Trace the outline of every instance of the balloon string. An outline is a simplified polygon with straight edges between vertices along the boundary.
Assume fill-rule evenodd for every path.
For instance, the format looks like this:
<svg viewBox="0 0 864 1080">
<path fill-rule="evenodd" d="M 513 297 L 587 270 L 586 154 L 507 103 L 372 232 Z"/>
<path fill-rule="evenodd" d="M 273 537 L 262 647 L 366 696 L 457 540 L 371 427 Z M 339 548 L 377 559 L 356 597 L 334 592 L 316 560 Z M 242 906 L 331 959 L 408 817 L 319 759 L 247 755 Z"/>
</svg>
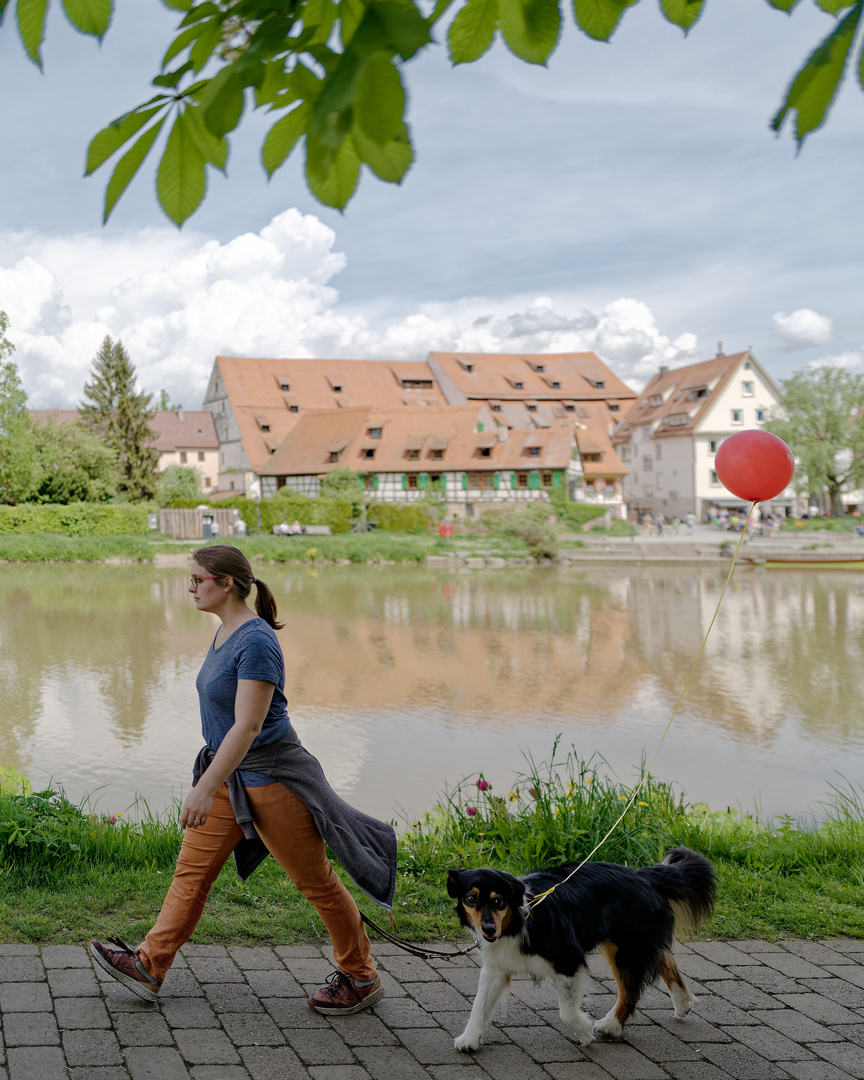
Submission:
<svg viewBox="0 0 864 1080">
<path fill-rule="evenodd" d="M 604 836 L 589 853 L 564 879 L 533 898 L 527 906 L 526 915 L 554 891 L 559 886 L 572 878 L 598 851 L 622 822 L 641 792 L 650 776 L 650 772 L 658 757 L 661 749 L 671 728 L 704 650 L 711 631 L 714 625 L 733 572 L 756 502 L 753 502 L 748 513 L 737 544 L 733 553 L 731 565 L 719 597 L 718 601 L 696 657 L 650 763 L 643 771 L 642 778 L 630 797 L 620 815 Z"/>
</svg>

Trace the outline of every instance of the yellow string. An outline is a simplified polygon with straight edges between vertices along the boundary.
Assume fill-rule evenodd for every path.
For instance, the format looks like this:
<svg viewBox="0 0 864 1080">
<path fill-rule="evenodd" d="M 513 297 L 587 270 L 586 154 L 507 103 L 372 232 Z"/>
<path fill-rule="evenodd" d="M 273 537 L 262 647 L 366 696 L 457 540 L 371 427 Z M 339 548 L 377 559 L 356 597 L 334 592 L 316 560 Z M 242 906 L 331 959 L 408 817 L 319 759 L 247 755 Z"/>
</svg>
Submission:
<svg viewBox="0 0 864 1080">
<path fill-rule="evenodd" d="M 534 897 L 528 906 L 527 914 L 553 892 L 559 885 L 563 884 L 576 874 L 604 844 L 623 820 L 640 793 L 648 779 L 662 747 L 674 721 L 700 659 L 718 614 L 736 563 L 739 552 L 756 503 L 751 506 L 732 557 L 730 569 L 722 589 L 714 612 L 697 655 L 652 759 L 643 772 L 643 776 L 620 815 L 605 835 L 585 858 L 560 882 Z"/>
</svg>

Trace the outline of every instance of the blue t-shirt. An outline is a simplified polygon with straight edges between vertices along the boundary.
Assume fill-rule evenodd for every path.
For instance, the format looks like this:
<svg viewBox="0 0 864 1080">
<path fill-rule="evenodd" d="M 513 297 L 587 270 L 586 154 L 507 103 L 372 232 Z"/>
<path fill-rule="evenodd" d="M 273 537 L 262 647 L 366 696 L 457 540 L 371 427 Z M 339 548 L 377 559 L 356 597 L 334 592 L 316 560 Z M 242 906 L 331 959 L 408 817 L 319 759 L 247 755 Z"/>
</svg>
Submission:
<svg viewBox="0 0 864 1080">
<path fill-rule="evenodd" d="M 235 722 L 235 703 L 239 679 L 271 682 L 274 686 L 273 697 L 260 734 L 253 740 L 250 750 L 277 743 L 287 735 L 291 727 L 284 690 L 285 671 L 283 655 L 274 631 L 263 619 L 256 617 L 241 625 L 216 649 L 213 642 L 195 681 L 199 696 L 203 738 L 214 753 Z M 272 779 L 264 774 L 241 770 L 240 777 L 244 786 L 262 786 L 272 783 Z"/>
</svg>

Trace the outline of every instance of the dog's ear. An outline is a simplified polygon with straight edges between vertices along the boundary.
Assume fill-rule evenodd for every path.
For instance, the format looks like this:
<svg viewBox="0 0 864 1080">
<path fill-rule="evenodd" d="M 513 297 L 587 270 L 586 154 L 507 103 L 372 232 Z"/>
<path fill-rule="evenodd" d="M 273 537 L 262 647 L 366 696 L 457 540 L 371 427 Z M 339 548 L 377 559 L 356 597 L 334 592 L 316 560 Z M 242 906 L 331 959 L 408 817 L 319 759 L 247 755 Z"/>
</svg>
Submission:
<svg viewBox="0 0 864 1080">
<path fill-rule="evenodd" d="M 447 889 L 448 895 L 452 898 L 457 898 L 462 895 L 461 878 L 462 871 L 452 870 L 448 873 L 447 882 Z"/>
</svg>

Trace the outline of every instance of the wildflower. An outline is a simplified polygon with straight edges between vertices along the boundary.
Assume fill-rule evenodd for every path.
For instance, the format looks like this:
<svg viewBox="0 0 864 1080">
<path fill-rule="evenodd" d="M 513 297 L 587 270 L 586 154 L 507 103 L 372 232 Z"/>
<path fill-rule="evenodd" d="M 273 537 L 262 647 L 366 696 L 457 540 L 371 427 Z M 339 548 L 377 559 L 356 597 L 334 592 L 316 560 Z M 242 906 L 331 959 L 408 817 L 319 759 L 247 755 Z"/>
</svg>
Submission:
<svg viewBox="0 0 864 1080">
<path fill-rule="evenodd" d="M 536 799 L 540 797 L 539 792 L 533 787 L 528 789 L 531 796 Z"/>
<path fill-rule="evenodd" d="M 472 806 L 468 806 L 466 809 L 466 813 L 470 816 L 475 816 L 478 812 L 476 807 Z"/>
<path fill-rule="evenodd" d="M 123 817 L 123 813 L 111 814 L 108 820 L 109 825 L 113 826 L 117 824 L 119 820 Z"/>
<path fill-rule="evenodd" d="M 638 806 L 642 807 L 646 807 L 649 805 L 646 801 L 639 800 L 637 804 Z"/>
<path fill-rule="evenodd" d="M 558 805 L 554 805 L 556 806 L 553 806 L 552 811 L 553 816 L 558 816 L 560 811 L 560 809 Z"/>
<path fill-rule="evenodd" d="M 628 800 L 627 796 L 621 795 L 618 797 L 618 801 L 627 802 Z"/>
<path fill-rule="evenodd" d="M 566 794 L 569 796 L 574 794 L 578 786 L 572 781 L 568 783 L 566 789 Z"/>
<path fill-rule="evenodd" d="M 508 798 L 512 801 L 517 800 L 519 796 L 518 791 L 510 791 L 508 794 Z"/>
<path fill-rule="evenodd" d="M 484 792 L 491 789 L 492 785 L 484 779 L 478 779 L 475 783 L 479 790 Z"/>
</svg>

